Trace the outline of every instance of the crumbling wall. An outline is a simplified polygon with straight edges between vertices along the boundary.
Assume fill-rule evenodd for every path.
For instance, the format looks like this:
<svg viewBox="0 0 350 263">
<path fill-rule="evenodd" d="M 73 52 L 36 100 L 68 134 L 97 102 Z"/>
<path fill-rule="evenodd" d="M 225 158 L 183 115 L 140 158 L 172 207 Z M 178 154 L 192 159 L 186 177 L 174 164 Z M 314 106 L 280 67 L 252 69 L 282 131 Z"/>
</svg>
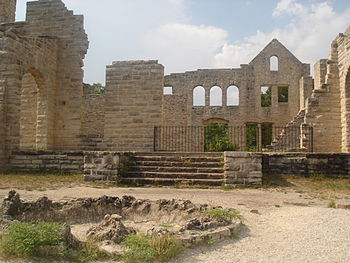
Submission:
<svg viewBox="0 0 350 263">
<path fill-rule="evenodd" d="M 0 81 L 6 85 L 5 99 L 6 103 L 4 141 L 4 151 L 8 154 L 21 148 L 28 149 L 63 149 L 67 150 L 77 148 L 80 143 L 82 104 L 82 84 L 83 72 L 81 68 L 83 64 L 82 60 L 86 52 L 88 43 L 83 26 L 83 18 L 79 16 L 74 16 L 61 1 L 42 0 L 27 3 L 27 17 L 26 22 L 7 23 L 1 25 L 0 34 L 0 48 L 1 54 Z M 34 124 L 29 124 L 29 119 L 33 120 Z M 0 13 L 5 11 L 0 8 Z M 34 137 L 31 141 L 28 137 Z M 30 131 L 34 131 L 33 135 Z"/>
<path fill-rule="evenodd" d="M 0 82 L 0 127 L 0 171 L 3 169 L 5 169 L 6 162 L 5 141 L 5 109 L 5 86 L 3 82 Z"/>
<path fill-rule="evenodd" d="M 341 114 L 342 136 L 342 148 L 343 152 L 350 152 L 350 27 L 348 27 L 345 33 L 338 35 L 337 40 L 336 38 L 337 44 L 338 56 L 339 74 L 340 84 L 341 104 L 341 108 L 342 116 Z"/>
<path fill-rule="evenodd" d="M 302 77 L 309 78 L 310 70 L 308 64 L 303 64 L 296 58 L 277 40 L 273 40 L 247 65 L 243 65 L 238 69 L 218 69 L 212 70 L 208 69 L 170 75 L 165 77 L 165 86 L 171 86 L 173 89 L 173 95 L 164 95 L 163 105 L 162 122 L 163 125 L 202 125 L 212 119 L 217 119 L 226 120 L 229 125 L 234 126 L 244 125 L 247 123 L 272 123 L 276 126 L 284 126 L 297 114 L 300 108 L 300 93 L 299 82 Z M 227 98 L 227 88 L 234 85 L 238 87 L 239 91 L 239 106 L 229 106 L 226 104 Z M 210 89 L 214 86 L 219 86 L 222 90 L 222 106 L 210 106 Z M 193 106 L 193 89 L 198 86 L 205 88 L 205 106 Z M 261 107 L 261 86 L 267 86 L 272 87 L 272 103 L 270 107 Z M 278 102 L 278 86 L 288 86 L 288 102 Z M 270 70 L 270 59 L 273 55 L 278 57 L 278 70 L 274 71 Z M 310 87 L 303 87 L 306 89 L 305 93 L 309 92 Z"/>
<path fill-rule="evenodd" d="M 128 151 L 128 150 L 141 151 L 153 151 L 153 141 L 154 127 L 161 124 L 162 91 L 164 83 L 164 67 L 156 61 L 127 61 L 125 62 L 115 62 L 111 65 L 107 67 L 106 82 L 105 123 L 104 134 L 105 138 L 104 147 L 109 150 Z"/>
<path fill-rule="evenodd" d="M 313 126 L 314 150 L 316 152 L 341 152 L 342 148 L 341 111 L 341 99 L 340 89 L 338 59 L 338 45 L 336 41 L 333 41 L 330 54 L 328 60 L 321 60 L 315 64 L 315 88 L 311 96 L 306 102 L 305 117 L 305 123 Z"/>
</svg>

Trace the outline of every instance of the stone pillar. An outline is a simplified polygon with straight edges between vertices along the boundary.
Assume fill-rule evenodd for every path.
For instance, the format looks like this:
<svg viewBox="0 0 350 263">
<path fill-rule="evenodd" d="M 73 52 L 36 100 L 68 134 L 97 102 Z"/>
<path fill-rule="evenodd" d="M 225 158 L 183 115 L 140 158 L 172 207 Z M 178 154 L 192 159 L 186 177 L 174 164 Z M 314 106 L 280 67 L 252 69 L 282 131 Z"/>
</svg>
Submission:
<svg viewBox="0 0 350 263">
<path fill-rule="evenodd" d="M 301 110 L 305 109 L 306 103 L 306 99 L 310 97 L 312 93 L 314 87 L 314 83 L 312 77 L 310 76 L 306 76 L 308 77 L 302 77 L 299 82 L 300 92 L 300 110 Z"/>
<path fill-rule="evenodd" d="M 105 122 L 105 127 L 104 131 L 105 139 L 104 147 L 106 150 L 129 151 L 153 151 L 153 146 L 154 126 L 159 126 L 161 123 L 162 97 L 164 82 L 164 67 L 156 61 L 123 61 L 121 62 L 115 62 L 111 65 L 107 67 L 106 81 Z"/>
<path fill-rule="evenodd" d="M 15 22 L 16 4 L 16 0 L 0 0 L 0 23 L 13 22 Z"/>
<path fill-rule="evenodd" d="M 224 179 L 226 185 L 254 185 L 262 184 L 262 153 L 237 152 L 224 152 Z"/>
<path fill-rule="evenodd" d="M 317 61 L 314 66 L 315 84 L 315 89 L 320 89 L 325 82 L 325 78 L 327 73 L 327 59 L 322 59 L 318 61 Z"/>
<path fill-rule="evenodd" d="M 5 142 L 5 124 L 6 126 L 5 119 L 5 84 L 2 80 L 2 82 L 0 82 L 0 126 L 0 171 L 3 169 L 5 169 L 6 161 Z"/>
</svg>

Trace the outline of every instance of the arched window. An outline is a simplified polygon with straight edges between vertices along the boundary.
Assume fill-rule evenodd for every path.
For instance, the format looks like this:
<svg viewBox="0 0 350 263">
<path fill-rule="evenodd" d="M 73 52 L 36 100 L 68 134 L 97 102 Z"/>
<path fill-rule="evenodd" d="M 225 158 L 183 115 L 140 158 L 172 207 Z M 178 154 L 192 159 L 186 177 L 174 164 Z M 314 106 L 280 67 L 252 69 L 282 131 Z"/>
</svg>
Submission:
<svg viewBox="0 0 350 263">
<path fill-rule="evenodd" d="M 210 106 L 222 106 L 222 89 L 220 87 L 216 86 L 215 86 L 210 89 Z"/>
<path fill-rule="evenodd" d="M 279 61 L 277 56 L 271 56 L 270 59 L 270 71 L 278 71 L 279 69 Z"/>
<path fill-rule="evenodd" d="M 193 106 L 205 106 L 205 89 L 203 87 L 199 86 L 198 86 L 193 89 Z"/>
<path fill-rule="evenodd" d="M 231 86 L 227 88 L 227 106 L 239 106 L 239 90 L 237 86 Z"/>
</svg>

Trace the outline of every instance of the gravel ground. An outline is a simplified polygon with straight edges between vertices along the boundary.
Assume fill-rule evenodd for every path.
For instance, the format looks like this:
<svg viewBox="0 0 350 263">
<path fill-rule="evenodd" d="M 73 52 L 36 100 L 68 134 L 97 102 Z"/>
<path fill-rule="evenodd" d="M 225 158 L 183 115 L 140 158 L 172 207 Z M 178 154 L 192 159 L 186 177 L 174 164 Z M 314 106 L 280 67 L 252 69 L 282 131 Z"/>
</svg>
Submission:
<svg viewBox="0 0 350 263">
<path fill-rule="evenodd" d="M 240 210 L 245 220 L 245 227 L 239 238 L 223 241 L 213 245 L 188 250 L 178 259 L 172 263 L 196 262 L 201 263 L 261 262 L 322 263 L 330 262 L 335 263 L 350 262 L 350 210 L 326 208 L 328 201 L 315 199 L 305 194 L 300 194 L 293 191 L 246 189 L 228 191 L 218 190 L 194 189 L 150 188 L 121 188 L 99 189 L 84 187 L 75 187 L 44 191 L 18 191 L 23 199 L 32 200 L 44 195 L 54 200 L 67 199 L 82 197 L 98 197 L 102 195 L 112 195 L 117 196 L 132 195 L 138 198 L 145 198 L 153 200 L 162 199 L 188 199 L 196 203 L 208 203 L 212 205 L 220 205 L 224 207 L 232 207 Z M 6 195 L 9 190 L 0 190 L 0 198 Z M 349 200 L 344 199 L 336 202 L 349 203 Z"/>
</svg>

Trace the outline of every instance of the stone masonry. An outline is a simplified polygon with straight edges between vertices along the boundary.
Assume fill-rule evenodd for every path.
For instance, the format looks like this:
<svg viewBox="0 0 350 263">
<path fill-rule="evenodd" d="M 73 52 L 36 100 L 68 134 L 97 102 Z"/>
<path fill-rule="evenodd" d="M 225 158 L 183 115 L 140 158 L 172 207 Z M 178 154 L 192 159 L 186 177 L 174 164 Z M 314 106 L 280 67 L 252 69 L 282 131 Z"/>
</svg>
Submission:
<svg viewBox="0 0 350 263">
<path fill-rule="evenodd" d="M 61 0 L 43 0 L 27 3 L 27 14 L 25 22 L 14 22 L 16 0 L 0 0 L 0 15 L 1 19 L 0 34 L 0 117 L 1 122 L 0 129 L 0 159 L 3 163 L 12 151 L 23 150 L 67 150 L 78 149 L 80 144 L 82 105 L 83 58 L 87 51 L 88 44 L 87 37 L 83 28 L 83 17 L 74 15 L 65 6 Z"/>
</svg>

